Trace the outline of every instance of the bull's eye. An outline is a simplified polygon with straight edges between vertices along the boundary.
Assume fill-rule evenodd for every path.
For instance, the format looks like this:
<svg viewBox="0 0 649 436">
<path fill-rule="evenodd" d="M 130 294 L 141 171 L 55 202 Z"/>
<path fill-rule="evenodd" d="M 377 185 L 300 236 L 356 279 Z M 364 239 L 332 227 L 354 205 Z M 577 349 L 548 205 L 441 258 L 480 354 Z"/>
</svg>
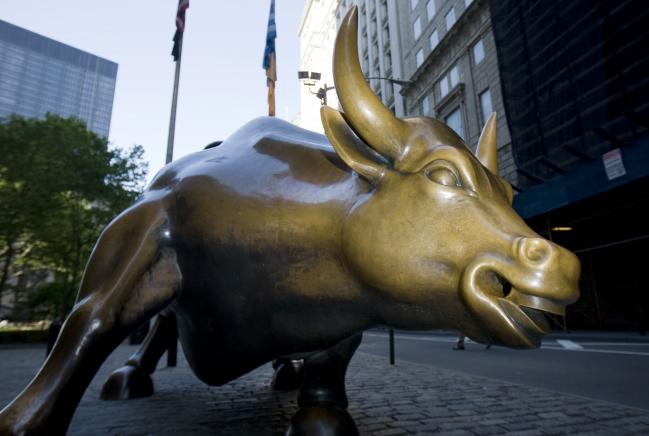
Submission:
<svg viewBox="0 0 649 436">
<path fill-rule="evenodd" d="M 434 182 L 445 186 L 456 187 L 461 187 L 462 185 L 459 177 L 456 172 L 451 169 L 448 165 L 434 164 L 426 168 L 425 172 L 428 178 Z"/>
</svg>

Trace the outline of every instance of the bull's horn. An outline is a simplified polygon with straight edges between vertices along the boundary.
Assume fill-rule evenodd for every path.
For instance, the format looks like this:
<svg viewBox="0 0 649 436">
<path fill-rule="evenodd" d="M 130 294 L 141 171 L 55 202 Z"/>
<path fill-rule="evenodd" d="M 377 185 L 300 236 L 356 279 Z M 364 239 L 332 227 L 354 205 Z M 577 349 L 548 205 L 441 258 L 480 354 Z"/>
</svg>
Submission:
<svg viewBox="0 0 649 436">
<path fill-rule="evenodd" d="M 388 108 L 384 106 L 365 81 L 358 58 L 357 35 L 357 7 L 353 7 L 343 20 L 336 39 L 333 64 L 333 75 L 338 96 L 346 118 L 360 137 L 369 145 L 379 153 L 394 160 L 398 160 L 402 153 L 402 146 L 407 126 L 405 122 L 397 118 Z"/>
<path fill-rule="evenodd" d="M 492 112 L 482 131 L 476 152 L 476 156 L 482 164 L 494 174 L 498 176 L 498 162 L 497 139 L 497 130 L 496 126 L 497 122 L 497 116 L 495 112 Z"/>
</svg>

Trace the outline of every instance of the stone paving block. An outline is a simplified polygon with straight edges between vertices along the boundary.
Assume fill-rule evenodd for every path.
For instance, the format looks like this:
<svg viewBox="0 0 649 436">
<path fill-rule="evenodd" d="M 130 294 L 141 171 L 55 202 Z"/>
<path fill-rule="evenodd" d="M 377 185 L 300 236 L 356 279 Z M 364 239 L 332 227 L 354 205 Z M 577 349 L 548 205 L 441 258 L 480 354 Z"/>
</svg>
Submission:
<svg viewBox="0 0 649 436">
<path fill-rule="evenodd" d="M 503 427 L 492 425 L 484 425 L 484 426 L 473 428 L 471 431 L 477 436 L 482 436 L 501 435 L 507 432 Z"/>
<path fill-rule="evenodd" d="M 523 430 L 525 431 L 520 431 L 508 432 L 504 433 L 504 435 L 511 436 L 543 436 L 543 433 L 539 430 Z"/>
<path fill-rule="evenodd" d="M 464 430 L 453 430 L 449 431 L 441 431 L 435 434 L 438 436 L 473 436 L 475 435 L 471 432 Z"/>
<path fill-rule="evenodd" d="M 391 429 L 387 429 L 376 431 L 374 434 L 377 436 L 392 436 L 408 434 L 407 432 L 401 429 L 389 428 Z"/>
<path fill-rule="evenodd" d="M 521 431 L 534 429 L 534 425 L 527 421 L 523 421 L 525 422 L 512 422 L 501 425 L 509 432 L 517 432 Z"/>
</svg>

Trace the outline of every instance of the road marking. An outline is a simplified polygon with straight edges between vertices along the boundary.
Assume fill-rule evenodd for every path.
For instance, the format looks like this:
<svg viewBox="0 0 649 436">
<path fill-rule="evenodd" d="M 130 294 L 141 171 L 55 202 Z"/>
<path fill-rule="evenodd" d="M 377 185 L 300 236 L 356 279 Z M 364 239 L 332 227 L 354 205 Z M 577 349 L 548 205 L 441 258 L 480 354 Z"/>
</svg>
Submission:
<svg viewBox="0 0 649 436">
<path fill-rule="evenodd" d="M 630 355 L 645 356 L 649 356 L 649 353 L 645 352 L 624 351 L 618 350 L 613 350 L 591 349 L 567 349 L 557 348 L 545 347 L 541 347 L 541 348 L 558 350 L 563 351 L 568 351 L 587 352 L 594 353 L 615 354 Z"/>
<path fill-rule="evenodd" d="M 636 346 L 645 347 L 649 347 L 649 342 L 588 342 L 584 345 L 591 346 L 623 346 L 627 347 L 628 346 L 632 347 Z"/>
<path fill-rule="evenodd" d="M 417 340 L 431 342 L 450 342 L 448 343 L 456 342 L 456 339 L 448 337 L 441 337 L 443 336 L 436 337 L 413 335 L 395 334 L 395 339 L 402 339 Z M 366 332 L 362 334 L 365 336 L 374 337 L 388 338 L 388 334 L 376 333 L 368 333 Z"/>
<path fill-rule="evenodd" d="M 560 345 L 566 349 L 571 350 L 582 350 L 583 348 L 584 347 L 570 340 L 560 339 L 559 339 L 555 341 Z"/>
<path fill-rule="evenodd" d="M 617 350 L 599 349 L 587 349 L 580 345 L 572 341 L 566 340 L 555 340 L 561 346 L 556 346 L 548 344 L 542 344 L 540 348 L 549 350 L 562 351 L 569 351 L 627 355 L 649 356 L 649 352 L 641 352 Z M 398 334 L 394 336 L 396 339 L 415 340 L 420 341 L 431 342 L 454 343 L 456 339 L 446 336 L 439 336 L 435 337 L 431 336 L 411 335 Z M 376 333 L 371 333 L 365 332 L 364 336 L 383 338 L 388 338 L 388 334 Z M 632 344 L 624 343 L 610 343 L 611 345 L 626 346 Z M 466 342 L 473 342 L 468 337 Z M 596 343 L 599 345 L 605 345 L 602 343 Z M 584 345 L 590 345 L 588 342 Z"/>
</svg>

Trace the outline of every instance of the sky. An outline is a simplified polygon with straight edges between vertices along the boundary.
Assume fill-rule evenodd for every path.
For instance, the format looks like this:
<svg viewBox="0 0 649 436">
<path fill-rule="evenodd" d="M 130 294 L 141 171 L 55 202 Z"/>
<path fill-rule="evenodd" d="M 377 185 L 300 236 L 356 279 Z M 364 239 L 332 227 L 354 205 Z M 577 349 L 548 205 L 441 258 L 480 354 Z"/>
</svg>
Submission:
<svg viewBox="0 0 649 436">
<path fill-rule="evenodd" d="M 168 133 L 175 65 L 171 55 L 177 0 L 134 0 L 129 2 L 110 0 L 0 0 L 0 19 L 118 63 L 118 72 L 109 138 L 111 145 L 124 148 L 137 144 L 144 146 L 146 159 L 149 163 L 149 180 L 164 164 Z M 265 72 L 262 67 L 270 0 L 191 0 L 187 13 L 182 57 L 174 151 L 174 159 L 199 150 L 213 141 L 225 139 L 248 120 L 268 114 Z M 276 116 L 291 122 L 299 112 L 299 83 L 297 76 L 299 61 L 298 28 L 305 0 L 276 0 L 278 82 L 276 86 Z"/>
</svg>

